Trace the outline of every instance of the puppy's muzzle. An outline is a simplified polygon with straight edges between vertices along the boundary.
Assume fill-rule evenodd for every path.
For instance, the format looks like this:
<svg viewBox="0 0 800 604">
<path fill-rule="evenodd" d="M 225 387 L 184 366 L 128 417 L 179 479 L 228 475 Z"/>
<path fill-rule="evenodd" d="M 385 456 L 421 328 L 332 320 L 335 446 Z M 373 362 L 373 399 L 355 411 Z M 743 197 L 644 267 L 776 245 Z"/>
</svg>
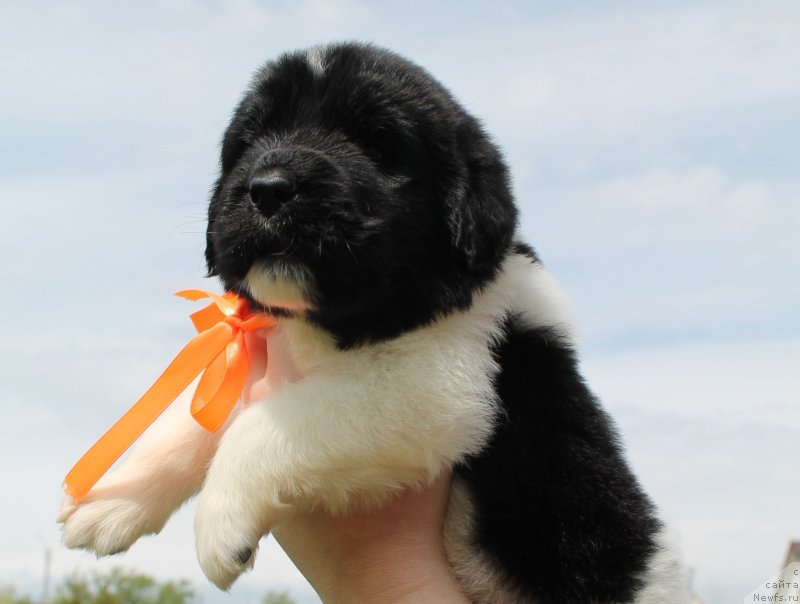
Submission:
<svg viewBox="0 0 800 604">
<path fill-rule="evenodd" d="M 345 192 L 346 184 L 342 177 L 342 165 L 336 154 L 292 140 L 265 150 L 252 164 L 247 180 L 243 183 L 247 192 L 245 200 L 257 214 L 269 218 L 279 213 L 283 213 L 285 207 L 292 206 L 296 209 L 305 201 L 314 200 L 328 200 L 342 196 Z M 349 155 L 355 155 L 355 151 L 350 151 Z M 340 142 L 339 148 L 344 148 Z"/>
</svg>

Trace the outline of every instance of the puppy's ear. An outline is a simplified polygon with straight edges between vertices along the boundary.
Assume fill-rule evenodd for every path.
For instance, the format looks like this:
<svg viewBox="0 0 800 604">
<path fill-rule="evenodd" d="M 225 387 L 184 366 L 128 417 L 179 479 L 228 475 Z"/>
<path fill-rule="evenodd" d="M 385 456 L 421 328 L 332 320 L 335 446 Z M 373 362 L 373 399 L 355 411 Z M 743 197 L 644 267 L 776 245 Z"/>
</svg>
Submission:
<svg viewBox="0 0 800 604">
<path fill-rule="evenodd" d="M 517 224 L 517 212 L 511 192 L 508 171 L 498 149 L 485 136 L 477 123 L 470 120 L 459 132 L 460 146 L 464 153 L 466 169 L 461 178 L 460 186 L 455 187 L 447 201 L 448 225 L 453 246 L 470 271 L 478 273 L 494 269 L 510 245 Z"/>
</svg>

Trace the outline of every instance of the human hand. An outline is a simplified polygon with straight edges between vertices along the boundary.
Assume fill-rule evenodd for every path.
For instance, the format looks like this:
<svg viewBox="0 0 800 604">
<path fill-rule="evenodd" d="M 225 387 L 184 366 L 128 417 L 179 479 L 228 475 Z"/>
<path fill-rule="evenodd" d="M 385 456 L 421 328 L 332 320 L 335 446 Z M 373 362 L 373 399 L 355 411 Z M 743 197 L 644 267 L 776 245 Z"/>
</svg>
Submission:
<svg viewBox="0 0 800 604">
<path fill-rule="evenodd" d="M 406 489 L 377 509 L 353 511 L 343 516 L 334 516 L 322 509 L 297 514 L 286 522 L 274 527 L 273 534 L 285 551 L 315 589 L 325 604 L 468 604 L 469 600 L 461 592 L 446 558 L 442 538 L 443 521 L 449 495 L 450 475 L 447 471 L 430 486 L 420 490 Z"/>
</svg>

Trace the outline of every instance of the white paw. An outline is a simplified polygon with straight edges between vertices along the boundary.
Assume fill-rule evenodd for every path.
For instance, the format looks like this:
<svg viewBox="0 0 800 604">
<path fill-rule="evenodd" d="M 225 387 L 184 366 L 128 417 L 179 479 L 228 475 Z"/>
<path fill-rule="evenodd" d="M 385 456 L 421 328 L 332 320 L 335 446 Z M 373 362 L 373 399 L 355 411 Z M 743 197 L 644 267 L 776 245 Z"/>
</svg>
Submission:
<svg viewBox="0 0 800 604">
<path fill-rule="evenodd" d="M 157 533 L 162 529 L 168 517 L 161 514 L 155 514 L 139 499 L 121 497 L 88 499 L 77 503 L 68 498 L 62 507 L 58 520 L 63 526 L 63 543 L 70 548 L 80 548 L 94 551 L 99 556 L 110 555 L 126 551 L 141 535 Z"/>
<path fill-rule="evenodd" d="M 274 517 L 270 510 L 252 500 L 244 500 L 228 493 L 223 494 L 207 485 L 199 496 L 195 522 L 195 534 L 197 555 L 200 566 L 209 580 L 222 590 L 227 590 L 239 576 L 253 566 L 259 540 L 268 533 Z"/>
</svg>

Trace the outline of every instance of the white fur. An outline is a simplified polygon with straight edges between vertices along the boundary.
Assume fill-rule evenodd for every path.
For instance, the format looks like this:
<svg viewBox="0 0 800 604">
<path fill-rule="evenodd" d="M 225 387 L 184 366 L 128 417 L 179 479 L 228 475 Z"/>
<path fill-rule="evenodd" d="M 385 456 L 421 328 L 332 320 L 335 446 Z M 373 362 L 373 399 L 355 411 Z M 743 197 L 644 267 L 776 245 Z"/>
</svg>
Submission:
<svg viewBox="0 0 800 604">
<path fill-rule="evenodd" d="M 183 405 L 157 424 L 118 471 L 108 476 L 79 503 L 67 502 L 61 515 L 66 545 L 91 549 L 102 555 L 127 549 L 140 535 L 159 531 L 174 509 L 196 491 L 208 469 L 198 503 L 195 526 L 198 561 L 209 579 L 225 590 L 254 561 L 237 559 L 248 550 L 255 552 L 259 539 L 297 507 L 320 505 L 339 513 L 349 506 L 374 504 L 402 486 L 431 482 L 443 468 L 481 449 L 491 434 L 498 407 L 492 380 L 499 369 L 490 349 L 501 336 L 502 322 L 507 313 L 517 308 L 528 325 L 554 327 L 571 341 L 574 337 L 562 294 L 542 266 L 518 255 L 508 257 L 494 282 L 476 295 L 472 307 L 391 340 L 345 351 L 338 350 L 326 334 L 299 318 L 280 319 L 269 335 L 268 396 L 237 413 L 219 435 L 205 433 L 187 414 L 189 391 L 183 395 Z M 446 548 L 457 574 L 474 594 L 499 594 L 500 578 L 470 544 L 472 509 L 468 493 L 455 482 L 445 532 Z M 249 290 L 264 304 L 293 303 L 301 307 L 313 298 L 313 285 L 300 273 L 269 272 L 259 268 L 248 273 Z M 635 604 L 677 603 L 660 595 L 674 560 L 667 554 L 656 559 L 646 579 L 650 586 Z M 496 603 L 514 602 L 514 593 Z"/>
<path fill-rule="evenodd" d="M 637 596 L 633 604 L 685 604 L 690 602 L 690 583 L 687 571 L 682 562 L 679 550 L 677 536 L 671 531 L 663 529 L 656 537 L 658 549 L 643 577 L 644 587 Z"/>
<path fill-rule="evenodd" d="M 473 501 L 468 489 L 458 478 L 454 478 L 450 493 L 443 534 L 445 550 L 450 564 L 460 584 L 473 600 L 479 602 L 492 602 L 492 604 L 515 604 L 518 600 L 518 595 L 508 588 L 508 583 L 488 556 L 474 546 L 475 529 Z"/>
<path fill-rule="evenodd" d="M 300 265 L 274 261 L 269 263 L 257 263 L 249 271 L 245 281 L 252 296 L 267 306 L 282 308 L 295 311 L 305 311 L 313 306 L 313 301 L 315 288 L 312 276 Z"/>
<path fill-rule="evenodd" d="M 551 327 L 558 331 L 565 344 L 575 347 L 579 341 L 571 315 L 571 303 L 566 295 L 549 272 L 538 262 L 532 262 L 529 258 L 519 255 L 512 255 L 506 260 L 505 267 L 506 282 L 505 287 L 509 288 L 508 297 L 515 301 L 514 309 L 518 316 L 527 326 L 532 328 Z"/>
<path fill-rule="evenodd" d="M 325 60 L 324 49 L 318 46 L 309 49 L 306 53 L 306 60 L 313 73 L 318 77 L 323 75 L 325 70 Z"/>
<path fill-rule="evenodd" d="M 338 350 L 326 335 L 299 318 L 282 320 L 268 335 L 270 361 L 267 372 L 270 395 L 241 412 L 231 423 L 214 454 L 219 435 L 206 434 L 187 414 L 189 391 L 182 396 L 183 406 L 158 422 L 119 469 L 105 478 L 80 503 L 66 502 L 62 516 L 65 544 L 106 554 L 127 549 L 140 535 L 159 531 L 173 510 L 198 489 L 209 459 L 213 458 L 198 504 L 196 528 L 198 557 L 209 578 L 224 589 L 245 569 L 233 563 L 233 557 L 247 546 L 255 549 L 258 539 L 293 505 L 320 504 L 339 512 L 357 496 L 362 501 L 376 501 L 403 485 L 430 481 L 447 465 L 481 449 L 490 435 L 497 408 L 491 380 L 498 368 L 490 351 L 514 292 L 514 271 L 524 267 L 510 260 L 496 282 L 477 295 L 473 307 L 392 340 L 347 351 Z M 251 291 L 264 303 L 274 302 L 272 285 L 277 275 L 252 270 Z"/>
<path fill-rule="evenodd" d="M 210 579 L 225 589 L 243 570 L 231 561 L 242 548 L 255 548 L 260 537 L 293 505 L 319 504 L 339 513 L 354 499 L 376 501 L 404 485 L 432 481 L 445 466 L 481 449 L 491 433 L 497 406 L 491 379 L 498 369 L 490 349 L 509 304 L 508 271 L 496 283 L 478 296 L 469 312 L 455 313 L 428 326 L 385 342 L 345 351 L 338 350 L 326 336 L 299 319 L 283 321 L 267 338 L 271 358 L 282 357 L 284 366 L 268 369 L 268 383 L 280 383 L 263 403 L 247 408 L 223 437 L 200 495 L 195 527 L 199 562 Z"/>
</svg>

